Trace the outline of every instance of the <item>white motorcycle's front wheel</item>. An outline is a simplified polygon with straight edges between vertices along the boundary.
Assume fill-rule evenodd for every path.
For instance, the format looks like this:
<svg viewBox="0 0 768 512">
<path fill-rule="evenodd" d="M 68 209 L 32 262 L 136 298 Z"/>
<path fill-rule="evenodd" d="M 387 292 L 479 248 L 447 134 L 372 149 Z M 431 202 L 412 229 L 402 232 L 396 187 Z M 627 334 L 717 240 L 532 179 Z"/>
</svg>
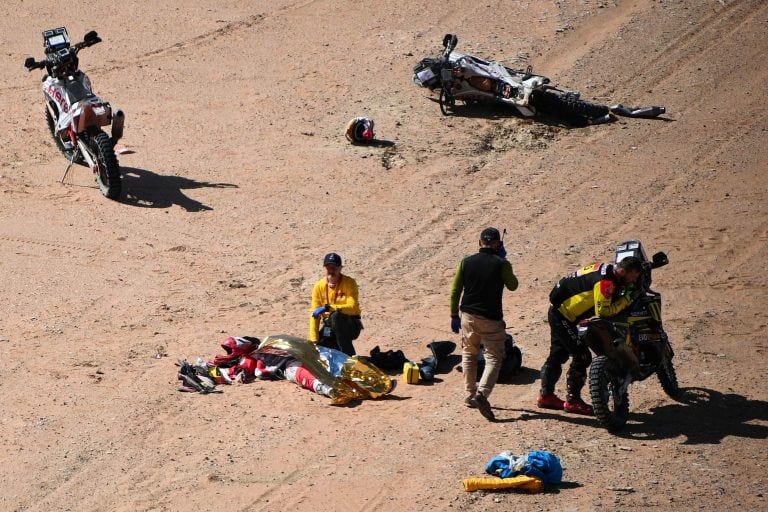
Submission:
<svg viewBox="0 0 768 512">
<path fill-rule="evenodd" d="M 442 114 L 446 116 L 450 115 L 455 107 L 455 100 L 452 94 L 447 90 L 447 86 L 444 85 L 440 90 L 439 103 Z"/>
</svg>

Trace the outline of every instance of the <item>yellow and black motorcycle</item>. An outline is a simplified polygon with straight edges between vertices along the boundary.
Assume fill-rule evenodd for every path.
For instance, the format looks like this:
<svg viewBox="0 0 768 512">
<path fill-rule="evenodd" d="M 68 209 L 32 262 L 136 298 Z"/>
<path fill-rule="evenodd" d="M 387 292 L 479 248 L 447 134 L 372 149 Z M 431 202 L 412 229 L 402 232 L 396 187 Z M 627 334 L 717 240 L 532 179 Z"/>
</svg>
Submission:
<svg viewBox="0 0 768 512">
<path fill-rule="evenodd" d="M 595 415 L 599 422 L 610 431 L 622 430 L 629 418 L 629 405 L 628 390 L 631 383 L 644 380 L 652 375 L 657 375 L 664 392 L 674 399 L 680 392 L 673 362 L 674 353 L 662 323 L 661 308 L 661 294 L 651 290 L 651 271 L 668 264 L 668 258 L 664 252 L 655 253 L 650 261 L 646 257 L 641 243 L 635 239 L 618 245 L 616 251 L 616 263 L 627 256 L 638 256 L 643 262 L 644 271 L 636 284 L 633 303 L 621 314 L 610 319 L 593 318 L 583 321 L 579 327 L 579 336 L 596 355 L 591 364 L 589 372 L 589 388 Z"/>
</svg>

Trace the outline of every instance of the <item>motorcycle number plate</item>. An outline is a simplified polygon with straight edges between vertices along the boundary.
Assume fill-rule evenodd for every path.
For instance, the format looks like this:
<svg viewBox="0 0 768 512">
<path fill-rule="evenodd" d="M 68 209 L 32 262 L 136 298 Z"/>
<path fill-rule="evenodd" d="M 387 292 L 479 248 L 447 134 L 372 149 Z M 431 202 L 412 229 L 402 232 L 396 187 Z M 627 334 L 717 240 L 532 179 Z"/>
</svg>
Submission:
<svg viewBox="0 0 768 512">
<path fill-rule="evenodd" d="M 435 77 L 435 76 L 434 72 L 429 68 L 427 68 L 417 73 L 417 77 L 419 81 L 423 83 L 424 82 L 428 81 Z"/>
</svg>

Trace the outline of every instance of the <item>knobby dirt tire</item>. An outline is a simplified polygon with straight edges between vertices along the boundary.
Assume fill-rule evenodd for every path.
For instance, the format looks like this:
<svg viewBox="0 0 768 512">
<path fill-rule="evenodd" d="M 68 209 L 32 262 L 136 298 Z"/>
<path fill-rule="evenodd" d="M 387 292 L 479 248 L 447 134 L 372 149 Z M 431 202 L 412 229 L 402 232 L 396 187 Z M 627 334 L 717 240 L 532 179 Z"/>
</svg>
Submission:
<svg viewBox="0 0 768 512">
<path fill-rule="evenodd" d="M 450 115 L 455 106 L 455 100 L 451 94 L 446 91 L 446 87 L 444 85 L 440 90 L 439 102 L 441 113 L 446 116 Z"/>
<path fill-rule="evenodd" d="M 661 364 L 657 370 L 657 375 L 663 390 L 671 398 L 676 399 L 680 394 L 680 389 L 678 383 L 674 366 L 671 359 L 664 358 Z"/>
<path fill-rule="evenodd" d="M 567 117 L 584 117 L 590 119 L 598 118 L 609 114 L 609 107 L 593 103 L 579 99 L 574 95 L 568 94 L 560 94 L 548 91 L 535 91 L 533 98 L 534 106 L 547 113 Z"/>
<path fill-rule="evenodd" d="M 113 140 L 102 130 L 97 128 L 89 130 L 86 143 L 92 152 L 98 165 L 98 169 L 95 174 L 95 178 L 101 192 L 104 196 L 110 199 L 117 199 L 121 192 L 121 180 L 119 163 L 115 154 Z"/>
<path fill-rule="evenodd" d="M 622 429 L 628 420 L 629 408 L 628 393 L 624 391 L 623 396 L 618 396 L 618 379 L 611 373 L 611 364 L 606 356 L 602 355 L 596 357 L 591 364 L 589 374 L 589 387 L 594 413 L 600 424 L 610 431 L 617 431 Z"/>
</svg>

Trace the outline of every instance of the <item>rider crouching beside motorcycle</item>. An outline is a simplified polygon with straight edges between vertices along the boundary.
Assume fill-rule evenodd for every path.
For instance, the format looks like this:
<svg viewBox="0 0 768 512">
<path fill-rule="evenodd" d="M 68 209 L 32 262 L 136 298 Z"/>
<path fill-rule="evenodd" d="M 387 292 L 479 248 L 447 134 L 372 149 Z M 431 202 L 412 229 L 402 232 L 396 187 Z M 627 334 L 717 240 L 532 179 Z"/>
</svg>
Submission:
<svg viewBox="0 0 768 512">
<path fill-rule="evenodd" d="M 593 408 L 581 399 L 581 391 L 586 381 L 587 371 L 592 359 L 591 350 L 578 338 L 577 327 L 579 321 L 595 315 L 602 318 L 614 316 L 632 304 L 633 285 L 642 273 L 642 261 L 636 257 L 628 257 L 615 264 L 597 263 L 583 267 L 561 279 L 551 292 L 548 319 L 551 331 L 551 343 L 549 356 L 541 369 L 541 389 L 536 404 L 541 408 L 563 410 L 576 414 L 593 415 Z M 566 376 L 567 395 L 565 402 L 554 393 L 556 384 L 561 375 L 563 365 L 569 357 L 573 358 Z"/>
</svg>

